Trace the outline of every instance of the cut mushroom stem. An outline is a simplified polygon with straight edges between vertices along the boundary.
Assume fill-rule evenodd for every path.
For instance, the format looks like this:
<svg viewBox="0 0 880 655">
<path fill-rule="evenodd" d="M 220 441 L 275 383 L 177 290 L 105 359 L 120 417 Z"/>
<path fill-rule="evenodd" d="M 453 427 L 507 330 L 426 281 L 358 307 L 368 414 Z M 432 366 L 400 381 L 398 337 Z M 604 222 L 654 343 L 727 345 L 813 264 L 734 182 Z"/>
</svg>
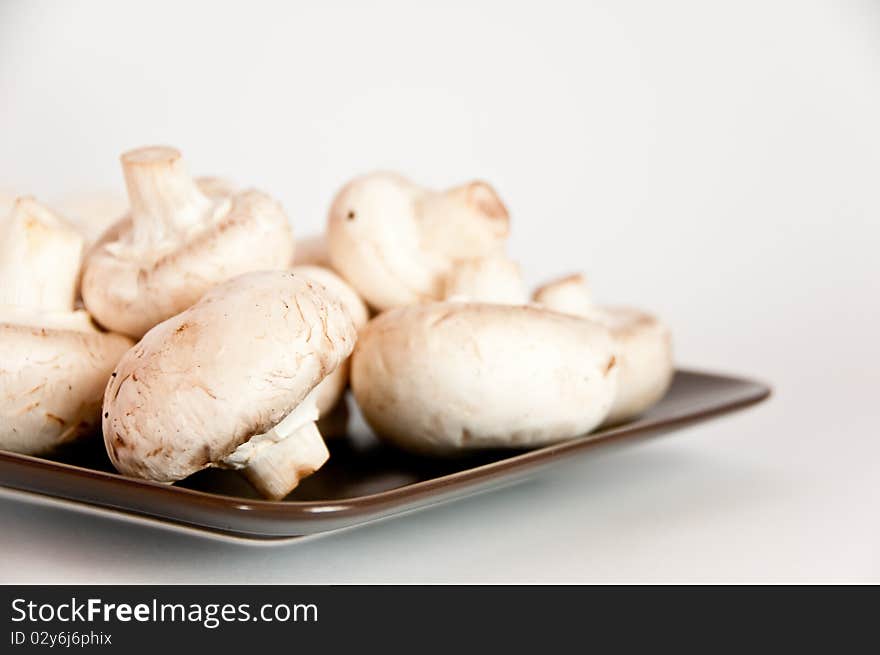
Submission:
<svg viewBox="0 0 880 655">
<path fill-rule="evenodd" d="M 270 499 L 277 500 L 285 497 L 299 484 L 300 480 L 318 470 L 329 459 L 329 453 L 316 423 L 319 417 L 316 388 L 303 401 L 300 405 L 266 433 L 257 435 L 234 451 L 224 462 L 224 466 L 239 469 L 261 495 Z"/>
<path fill-rule="evenodd" d="M 329 458 L 329 452 L 316 424 L 311 422 L 300 427 L 290 435 L 275 443 L 261 449 L 255 454 L 243 471 L 245 476 L 263 497 L 273 500 L 279 500 L 285 497 L 299 484 L 300 480 L 317 471 Z"/>
<path fill-rule="evenodd" d="M 73 311 L 76 287 L 84 243 L 82 235 L 49 209 L 29 196 L 17 200 L 0 236 L 0 306 L 10 306 L 29 311 L 51 313 L 68 313 Z"/>
<path fill-rule="evenodd" d="M 199 224 L 210 209 L 212 201 L 200 191 L 195 181 L 187 171 L 179 151 L 170 147 L 155 146 L 137 149 L 124 153 L 121 158 L 131 208 L 132 230 L 132 240 L 141 245 L 155 245 L 185 233 L 194 226 Z"/>
</svg>

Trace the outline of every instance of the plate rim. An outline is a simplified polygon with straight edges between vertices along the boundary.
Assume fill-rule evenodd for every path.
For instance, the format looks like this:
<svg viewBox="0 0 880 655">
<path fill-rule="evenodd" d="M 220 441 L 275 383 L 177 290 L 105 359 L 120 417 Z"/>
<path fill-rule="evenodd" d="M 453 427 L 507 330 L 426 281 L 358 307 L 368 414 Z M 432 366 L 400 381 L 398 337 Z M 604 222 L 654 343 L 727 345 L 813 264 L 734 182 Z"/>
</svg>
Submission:
<svg viewBox="0 0 880 655">
<path fill-rule="evenodd" d="M 623 441 L 638 441 L 659 431 L 663 432 L 758 404 L 773 395 L 771 386 L 755 379 L 691 368 L 677 368 L 675 373 L 712 377 L 746 385 L 743 397 L 716 406 L 694 411 L 687 410 L 658 419 L 644 419 L 539 448 L 443 475 L 394 488 L 344 499 L 299 501 L 274 501 L 245 498 L 169 485 L 42 458 L 0 450 L 0 464 L 21 468 L 38 469 L 45 473 L 63 472 L 65 478 L 87 478 L 101 485 L 120 485 L 129 490 L 147 490 L 158 500 L 185 497 L 205 509 L 265 520 L 296 520 L 314 524 L 315 533 L 334 531 L 333 527 L 320 528 L 321 524 L 357 517 L 364 518 L 358 523 L 366 523 L 384 517 L 383 510 L 400 506 L 400 512 L 407 511 L 406 501 L 415 502 L 436 497 L 436 502 L 443 502 L 445 496 L 466 490 L 479 482 L 505 481 L 525 472 L 535 471 L 558 461 L 567 455 Z M 12 484 L 0 476 L 0 487 L 60 501 L 159 521 L 200 531 L 257 541 L 298 539 L 314 533 L 295 535 L 264 534 L 224 529 L 128 506 L 54 493 L 49 490 Z"/>
</svg>

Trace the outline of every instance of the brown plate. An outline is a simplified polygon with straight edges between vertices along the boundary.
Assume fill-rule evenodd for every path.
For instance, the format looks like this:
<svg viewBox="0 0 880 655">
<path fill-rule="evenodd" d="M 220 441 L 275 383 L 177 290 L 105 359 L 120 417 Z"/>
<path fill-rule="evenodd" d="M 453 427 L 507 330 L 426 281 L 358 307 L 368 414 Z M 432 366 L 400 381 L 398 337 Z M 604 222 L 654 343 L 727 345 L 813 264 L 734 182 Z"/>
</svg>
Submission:
<svg viewBox="0 0 880 655">
<path fill-rule="evenodd" d="M 47 460 L 0 451 L 0 485 L 77 503 L 224 534 L 263 540 L 307 535 L 344 528 L 510 484 L 524 478 L 545 467 L 604 444 L 622 445 L 760 402 L 770 395 L 768 386 L 749 380 L 679 369 L 667 396 L 643 417 L 625 425 L 531 451 L 495 451 L 459 459 L 435 460 L 405 454 L 376 440 L 357 417 L 348 436 L 329 440 L 331 459 L 318 473 L 305 480 L 286 500 L 279 502 L 261 501 L 242 477 L 232 471 L 205 470 L 174 486 L 126 478 L 114 473 L 99 438 L 87 440 Z"/>
</svg>

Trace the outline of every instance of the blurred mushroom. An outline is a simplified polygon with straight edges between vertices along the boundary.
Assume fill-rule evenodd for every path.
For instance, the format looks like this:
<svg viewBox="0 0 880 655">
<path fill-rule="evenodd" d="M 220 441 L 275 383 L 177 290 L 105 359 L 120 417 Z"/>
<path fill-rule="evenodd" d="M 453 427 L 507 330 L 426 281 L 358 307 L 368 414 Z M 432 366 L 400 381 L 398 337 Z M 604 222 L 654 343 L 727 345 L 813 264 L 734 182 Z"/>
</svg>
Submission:
<svg viewBox="0 0 880 655">
<path fill-rule="evenodd" d="M 528 303 L 528 294 L 518 264 L 503 256 L 494 256 L 462 260 L 446 275 L 443 295 L 446 300 L 459 300 L 514 305 L 520 305 Z"/>
<path fill-rule="evenodd" d="M 90 244 L 94 244 L 108 228 L 124 216 L 128 209 L 128 203 L 125 197 L 120 194 L 108 191 L 91 191 L 67 194 L 55 200 L 52 204 L 62 215 L 69 219 L 80 232 L 84 235 L 87 248 Z"/>
<path fill-rule="evenodd" d="M 617 396 L 603 425 L 615 425 L 636 417 L 658 402 L 665 394 L 671 383 L 674 372 L 671 333 L 667 326 L 654 316 L 634 308 L 593 305 L 589 284 L 582 275 L 577 274 L 564 277 L 539 287 L 532 296 L 536 303 L 555 311 L 588 318 L 607 326 L 617 343 L 620 369 Z"/>
<path fill-rule="evenodd" d="M 0 448 L 26 454 L 45 454 L 57 446 L 90 432 L 98 423 L 102 391 L 118 359 L 132 344 L 126 337 L 99 332 L 85 311 L 74 309 L 75 288 L 83 249 L 83 237 L 48 208 L 29 197 L 16 200 L 10 215 L 0 227 Z"/>
<path fill-rule="evenodd" d="M 208 182 L 203 190 L 186 172 L 179 151 L 166 147 L 147 147 L 124 153 L 122 160 L 131 209 L 128 218 L 119 221 L 87 258 L 83 275 L 82 292 L 84 303 L 96 320 L 106 327 L 136 337 L 143 335 L 150 327 L 190 306 L 215 284 L 249 271 L 287 268 L 291 260 L 294 247 L 290 226 L 279 204 L 259 191 L 229 192 L 222 186 Z"/>
<path fill-rule="evenodd" d="M 373 173 L 350 181 L 336 196 L 329 212 L 327 242 L 332 265 L 360 294 L 375 309 L 379 310 L 443 298 L 446 276 L 459 261 L 503 254 L 508 233 L 508 212 L 495 191 L 485 182 L 476 181 L 441 192 L 423 189 L 401 176 L 390 173 Z"/>
<path fill-rule="evenodd" d="M 308 236 L 298 239 L 293 264 L 297 266 L 304 265 L 309 265 L 320 266 L 328 269 L 332 268 L 329 253 L 325 236 L 322 234 Z"/>
<path fill-rule="evenodd" d="M 318 413 L 313 389 L 350 354 L 357 334 L 349 314 L 326 288 L 301 275 L 289 272 L 271 271 L 245 274 L 212 288 L 191 308 L 155 326 L 120 361 L 105 391 L 103 429 L 106 449 L 117 470 L 127 475 L 168 483 L 179 480 L 207 467 L 218 466 L 240 469 L 264 497 L 278 499 L 287 495 L 301 479 L 319 468 L 329 455 L 315 424 Z"/>
<path fill-rule="evenodd" d="M 601 423 L 611 407 L 616 391 L 617 369 L 612 338 L 606 328 L 594 322 L 530 306 L 441 302 L 395 308 L 377 316 L 361 332 L 352 358 L 351 389 L 368 423 L 378 434 L 404 448 L 423 454 L 452 454 L 475 449 L 535 447 L 586 434 Z"/>
</svg>

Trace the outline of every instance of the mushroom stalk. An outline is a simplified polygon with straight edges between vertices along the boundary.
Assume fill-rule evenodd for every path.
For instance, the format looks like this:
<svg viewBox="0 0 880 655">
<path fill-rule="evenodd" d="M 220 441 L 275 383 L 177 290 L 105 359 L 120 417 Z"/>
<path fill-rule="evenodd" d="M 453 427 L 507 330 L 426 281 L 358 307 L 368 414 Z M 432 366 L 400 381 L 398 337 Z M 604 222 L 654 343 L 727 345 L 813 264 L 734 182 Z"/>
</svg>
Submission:
<svg viewBox="0 0 880 655">
<path fill-rule="evenodd" d="M 121 159 L 131 210 L 132 229 L 131 236 L 134 243 L 144 247 L 152 247 L 183 234 L 204 220 L 205 215 L 211 210 L 212 201 L 202 193 L 186 169 L 179 151 L 173 148 L 157 146 L 137 149 L 124 153 Z"/>
<path fill-rule="evenodd" d="M 73 313 L 76 287 L 84 243 L 83 237 L 49 209 L 30 197 L 22 197 L 17 200 L 10 216 L 0 233 L 0 306 L 12 306 L 26 311 L 46 313 Z"/>
<path fill-rule="evenodd" d="M 278 501 L 285 497 L 299 484 L 300 480 L 319 469 L 329 459 L 329 452 L 316 425 L 319 414 L 316 402 L 317 395 L 314 389 L 298 406 L 268 432 L 254 436 L 238 448 L 223 462 L 224 466 L 239 469 L 262 496 Z"/>
<path fill-rule="evenodd" d="M 316 424 L 312 421 L 300 427 L 290 435 L 276 443 L 258 450 L 243 472 L 245 476 L 263 497 L 273 500 L 279 500 L 285 497 L 299 484 L 300 480 L 318 470 L 329 459 L 329 452 Z"/>
</svg>

